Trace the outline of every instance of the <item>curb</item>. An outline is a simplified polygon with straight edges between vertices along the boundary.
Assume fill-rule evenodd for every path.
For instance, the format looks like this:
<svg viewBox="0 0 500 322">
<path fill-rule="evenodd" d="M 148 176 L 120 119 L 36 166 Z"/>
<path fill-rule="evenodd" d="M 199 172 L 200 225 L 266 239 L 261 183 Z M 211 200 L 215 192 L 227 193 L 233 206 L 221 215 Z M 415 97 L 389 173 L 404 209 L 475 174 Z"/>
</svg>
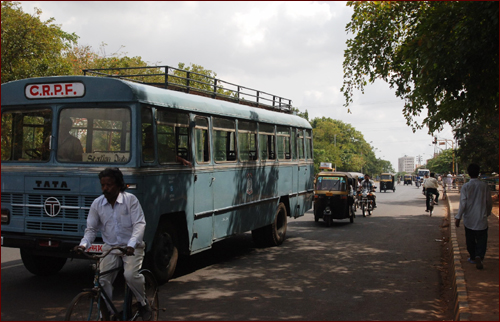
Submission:
<svg viewBox="0 0 500 322">
<path fill-rule="evenodd" d="M 461 262 L 461 256 L 456 233 L 456 227 L 452 221 L 453 217 L 451 216 L 454 210 L 450 202 L 450 198 L 446 198 L 449 210 L 448 214 L 449 218 L 452 247 L 453 273 L 452 271 L 454 294 L 454 299 L 455 303 L 454 308 L 454 321 L 470 321 L 471 312 L 469 307 L 465 277 Z"/>
</svg>

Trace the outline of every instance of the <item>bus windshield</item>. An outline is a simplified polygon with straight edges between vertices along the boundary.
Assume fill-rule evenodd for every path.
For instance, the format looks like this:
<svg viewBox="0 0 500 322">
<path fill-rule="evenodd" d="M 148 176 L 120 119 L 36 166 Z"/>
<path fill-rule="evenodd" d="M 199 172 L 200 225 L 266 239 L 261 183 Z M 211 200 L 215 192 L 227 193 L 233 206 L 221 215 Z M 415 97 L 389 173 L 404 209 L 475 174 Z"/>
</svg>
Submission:
<svg viewBox="0 0 500 322">
<path fill-rule="evenodd" d="M 56 134 L 52 127 L 52 111 L 48 109 L 24 111 L 9 111 L 2 113 L 2 161 L 49 161 L 51 151 L 55 151 L 56 160 L 60 162 L 83 162 L 120 163 L 127 162 L 130 158 L 130 110 L 125 108 L 66 108 L 61 111 L 58 120 L 58 130 Z"/>
</svg>

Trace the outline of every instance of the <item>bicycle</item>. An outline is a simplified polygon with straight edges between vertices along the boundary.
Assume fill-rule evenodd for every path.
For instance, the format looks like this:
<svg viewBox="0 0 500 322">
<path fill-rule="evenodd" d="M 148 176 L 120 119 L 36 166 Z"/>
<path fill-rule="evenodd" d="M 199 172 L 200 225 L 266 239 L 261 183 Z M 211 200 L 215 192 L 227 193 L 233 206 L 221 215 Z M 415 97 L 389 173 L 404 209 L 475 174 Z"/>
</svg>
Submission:
<svg viewBox="0 0 500 322">
<path fill-rule="evenodd" d="M 434 198 L 434 196 L 432 192 L 428 192 L 426 196 L 426 197 L 428 200 L 429 207 L 428 208 L 430 216 L 432 216 L 435 203 Z M 430 197 L 430 201 L 429 199 Z"/>
<path fill-rule="evenodd" d="M 122 311 L 118 311 L 108 295 L 102 287 L 100 283 L 100 277 L 123 269 L 122 266 L 107 271 L 101 272 L 99 266 L 101 260 L 115 250 L 119 250 L 122 254 L 126 254 L 126 248 L 115 246 L 104 253 L 100 255 L 81 252 L 87 257 L 98 262 L 92 266 L 95 271 L 93 288 L 89 289 L 85 289 L 81 292 L 73 299 L 68 308 L 65 317 L 65 321 L 110 321 L 110 319 L 120 321 L 135 321 L 139 316 L 139 302 L 133 300 L 133 293 L 125 282 L 125 294 L 122 307 Z M 157 321 L 159 312 L 158 285 L 153 275 L 148 269 L 142 269 L 138 272 L 144 276 L 145 280 L 145 290 L 147 300 L 151 306 L 152 312 L 151 321 Z M 108 304 L 112 311 L 112 316 L 109 311 Z"/>
</svg>

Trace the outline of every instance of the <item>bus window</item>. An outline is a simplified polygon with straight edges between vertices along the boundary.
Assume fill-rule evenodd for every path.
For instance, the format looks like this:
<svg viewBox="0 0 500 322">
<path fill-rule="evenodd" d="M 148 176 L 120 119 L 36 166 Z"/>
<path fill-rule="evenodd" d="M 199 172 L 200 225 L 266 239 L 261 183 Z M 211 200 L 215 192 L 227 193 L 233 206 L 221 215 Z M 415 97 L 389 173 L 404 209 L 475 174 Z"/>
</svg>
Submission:
<svg viewBox="0 0 500 322">
<path fill-rule="evenodd" d="M 209 142 L 208 133 L 208 118 L 197 117 L 195 121 L 195 143 L 196 159 L 197 163 L 206 163 L 210 162 Z"/>
<path fill-rule="evenodd" d="M 243 162 L 257 160 L 257 125 L 255 122 L 239 121 L 238 124 L 238 139 L 240 160 Z"/>
<path fill-rule="evenodd" d="M 292 159 L 295 160 L 297 159 L 297 130 L 296 128 L 292 128 L 291 144 L 292 148 L 291 146 L 292 155 Z"/>
<path fill-rule="evenodd" d="M 49 148 L 51 145 L 49 141 L 52 129 L 52 114 L 51 110 L 45 110 L 27 111 L 23 112 L 17 111 L 11 111 L 2 113 L 1 150 L 1 161 L 48 161 L 50 154 Z"/>
<path fill-rule="evenodd" d="M 261 160 L 267 160 L 265 159 L 274 160 L 276 157 L 275 148 L 275 144 L 274 125 L 264 124 L 261 123 L 259 129 L 259 143 L 261 158 Z"/>
<path fill-rule="evenodd" d="M 154 131 L 152 123 L 152 109 L 144 106 L 142 109 L 142 120 L 141 124 L 142 134 L 142 156 L 143 162 L 154 162 L 155 158 L 155 154 Z"/>
<path fill-rule="evenodd" d="M 299 129 L 298 130 L 298 146 L 299 154 L 298 152 L 299 159 L 305 159 L 304 143 L 304 139 L 303 130 Z"/>
<path fill-rule="evenodd" d="M 311 160 L 313 158 L 313 154 L 312 137 L 312 130 L 306 130 L 306 136 L 305 143 L 307 159 Z"/>
<path fill-rule="evenodd" d="M 120 108 L 68 108 L 62 110 L 59 119 L 59 129 L 57 152 L 57 160 L 61 162 L 84 162 L 123 163 L 129 161 L 130 157 L 130 109 Z M 70 127 L 68 119 L 73 123 Z M 81 145 L 81 155 L 80 151 L 79 142 Z"/>
<path fill-rule="evenodd" d="M 277 126 L 277 141 L 278 149 L 277 147 L 278 155 L 278 159 L 280 160 L 291 159 L 290 144 L 290 128 L 288 127 L 281 126 Z"/>
<path fill-rule="evenodd" d="M 189 151 L 189 115 L 186 113 L 180 113 L 167 110 L 158 110 L 157 122 L 159 161 L 161 163 L 170 163 L 177 162 L 177 156 L 189 161 L 190 160 Z"/>
<path fill-rule="evenodd" d="M 213 118 L 213 130 L 214 158 L 215 162 L 230 161 L 236 161 L 236 153 L 235 130 L 235 124 L 234 120 L 225 119 L 219 118 Z"/>
</svg>

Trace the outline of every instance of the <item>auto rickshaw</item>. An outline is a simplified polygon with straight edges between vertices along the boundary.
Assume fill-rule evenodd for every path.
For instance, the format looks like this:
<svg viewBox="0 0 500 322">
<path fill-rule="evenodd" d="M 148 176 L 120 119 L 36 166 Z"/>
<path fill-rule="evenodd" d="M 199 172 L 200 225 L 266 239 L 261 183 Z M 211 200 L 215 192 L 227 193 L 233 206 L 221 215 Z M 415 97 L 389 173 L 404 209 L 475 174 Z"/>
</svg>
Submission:
<svg viewBox="0 0 500 322">
<path fill-rule="evenodd" d="M 316 223 L 321 217 L 325 222 L 328 227 L 332 225 L 334 219 L 344 219 L 348 218 L 352 224 L 355 216 L 354 199 L 355 188 L 357 184 L 357 179 L 350 174 L 345 172 L 334 172 L 324 171 L 317 174 L 315 180 L 314 203 L 314 218 Z"/>
<path fill-rule="evenodd" d="M 412 185 L 412 175 L 404 175 L 404 185 Z"/>
<path fill-rule="evenodd" d="M 388 190 L 393 190 L 394 193 L 396 189 L 394 180 L 395 178 L 394 174 L 388 173 L 382 173 L 380 176 L 380 192 L 384 191 L 385 192 Z"/>
</svg>

